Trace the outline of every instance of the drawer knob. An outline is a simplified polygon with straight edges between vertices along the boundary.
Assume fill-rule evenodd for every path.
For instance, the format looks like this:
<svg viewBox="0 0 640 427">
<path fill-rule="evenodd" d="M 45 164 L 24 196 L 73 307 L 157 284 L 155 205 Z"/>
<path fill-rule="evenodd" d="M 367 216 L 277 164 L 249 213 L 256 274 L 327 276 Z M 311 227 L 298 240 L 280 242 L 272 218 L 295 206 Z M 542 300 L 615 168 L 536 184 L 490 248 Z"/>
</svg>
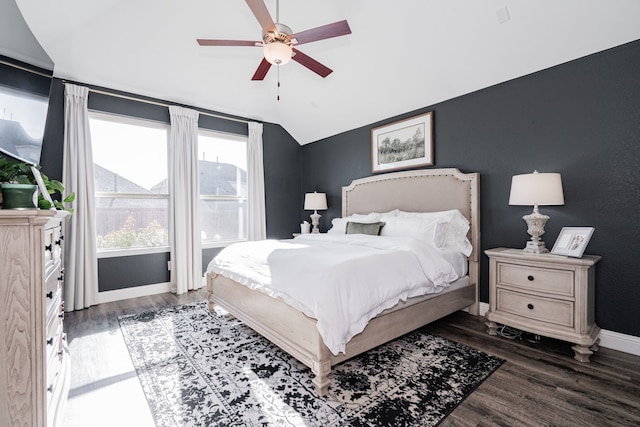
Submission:
<svg viewBox="0 0 640 427">
<path fill-rule="evenodd" d="M 61 246 L 61 240 L 57 240 L 56 242 L 55 240 L 55 244 L 58 246 Z"/>
<path fill-rule="evenodd" d="M 47 298 L 52 299 L 53 297 L 53 291 L 49 291 L 46 295 Z"/>
<path fill-rule="evenodd" d="M 46 342 L 47 344 L 48 345 L 53 345 L 54 338 L 53 340 L 53 338 L 49 338 L 49 340 L 48 338 Z"/>
<path fill-rule="evenodd" d="M 534 305 L 529 303 L 527 306 L 528 309 L 534 309 Z"/>
<path fill-rule="evenodd" d="M 47 387 L 47 392 L 52 393 L 53 391 L 53 385 L 51 385 Z"/>
<path fill-rule="evenodd" d="M 52 250 L 52 245 L 50 244 L 45 246 L 45 251 L 47 251 L 51 252 Z"/>
<path fill-rule="evenodd" d="M 530 281 L 533 281 L 534 280 L 534 276 L 530 275 L 526 278 Z"/>
</svg>

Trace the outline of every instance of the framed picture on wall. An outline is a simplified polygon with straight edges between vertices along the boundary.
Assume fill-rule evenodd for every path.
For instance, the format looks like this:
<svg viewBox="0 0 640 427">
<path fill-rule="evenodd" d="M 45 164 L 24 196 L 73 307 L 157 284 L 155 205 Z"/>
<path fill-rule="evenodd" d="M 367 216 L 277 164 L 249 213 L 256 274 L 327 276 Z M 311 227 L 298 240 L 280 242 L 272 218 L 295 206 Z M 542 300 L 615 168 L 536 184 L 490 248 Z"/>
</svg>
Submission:
<svg viewBox="0 0 640 427">
<path fill-rule="evenodd" d="M 422 166 L 433 166 L 433 111 L 424 114 L 371 129 L 371 148 L 372 172 L 376 173 Z"/>
<path fill-rule="evenodd" d="M 581 258 L 592 235 L 595 229 L 592 227 L 563 227 L 551 251 L 552 254 Z"/>
</svg>

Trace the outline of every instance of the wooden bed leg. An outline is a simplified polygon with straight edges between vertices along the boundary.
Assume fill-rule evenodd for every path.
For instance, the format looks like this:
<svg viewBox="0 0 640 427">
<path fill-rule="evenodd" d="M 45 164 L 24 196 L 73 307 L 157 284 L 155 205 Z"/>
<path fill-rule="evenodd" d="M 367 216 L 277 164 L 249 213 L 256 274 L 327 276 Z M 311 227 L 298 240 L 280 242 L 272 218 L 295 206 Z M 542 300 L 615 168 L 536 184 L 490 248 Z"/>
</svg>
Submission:
<svg viewBox="0 0 640 427">
<path fill-rule="evenodd" d="M 320 396 L 325 396 L 328 392 L 329 382 L 328 376 L 331 369 L 331 365 L 329 361 L 322 361 L 322 362 L 313 360 L 313 364 L 312 371 L 314 373 L 314 377 L 312 381 L 316 388 L 317 394 Z"/>
</svg>

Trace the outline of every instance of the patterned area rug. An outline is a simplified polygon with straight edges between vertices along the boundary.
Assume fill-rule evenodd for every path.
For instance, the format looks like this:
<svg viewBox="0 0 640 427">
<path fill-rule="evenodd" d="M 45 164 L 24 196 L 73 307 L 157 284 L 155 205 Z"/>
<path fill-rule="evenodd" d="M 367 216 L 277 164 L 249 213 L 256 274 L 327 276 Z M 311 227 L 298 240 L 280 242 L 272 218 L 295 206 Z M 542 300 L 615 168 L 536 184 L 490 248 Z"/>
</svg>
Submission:
<svg viewBox="0 0 640 427">
<path fill-rule="evenodd" d="M 157 426 L 433 426 L 441 421 L 485 379 L 502 364 L 502 360 L 448 340 L 430 335 L 419 330 L 333 367 L 328 397 L 321 398 L 316 395 L 310 370 L 248 327 L 219 308 L 212 314 L 204 301 L 119 318 L 121 329 Z"/>
</svg>

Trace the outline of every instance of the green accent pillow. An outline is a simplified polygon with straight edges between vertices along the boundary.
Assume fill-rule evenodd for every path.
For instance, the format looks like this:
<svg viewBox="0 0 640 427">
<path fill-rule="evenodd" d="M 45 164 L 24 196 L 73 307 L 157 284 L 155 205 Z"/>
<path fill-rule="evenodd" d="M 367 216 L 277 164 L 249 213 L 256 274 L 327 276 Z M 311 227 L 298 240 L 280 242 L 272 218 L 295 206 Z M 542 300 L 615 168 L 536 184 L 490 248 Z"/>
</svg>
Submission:
<svg viewBox="0 0 640 427">
<path fill-rule="evenodd" d="M 346 234 L 356 234 L 375 235 L 375 236 L 379 235 L 382 228 L 385 224 L 385 222 L 365 223 L 361 223 L 348 221 L 346 227 Z"/>
</svg>

